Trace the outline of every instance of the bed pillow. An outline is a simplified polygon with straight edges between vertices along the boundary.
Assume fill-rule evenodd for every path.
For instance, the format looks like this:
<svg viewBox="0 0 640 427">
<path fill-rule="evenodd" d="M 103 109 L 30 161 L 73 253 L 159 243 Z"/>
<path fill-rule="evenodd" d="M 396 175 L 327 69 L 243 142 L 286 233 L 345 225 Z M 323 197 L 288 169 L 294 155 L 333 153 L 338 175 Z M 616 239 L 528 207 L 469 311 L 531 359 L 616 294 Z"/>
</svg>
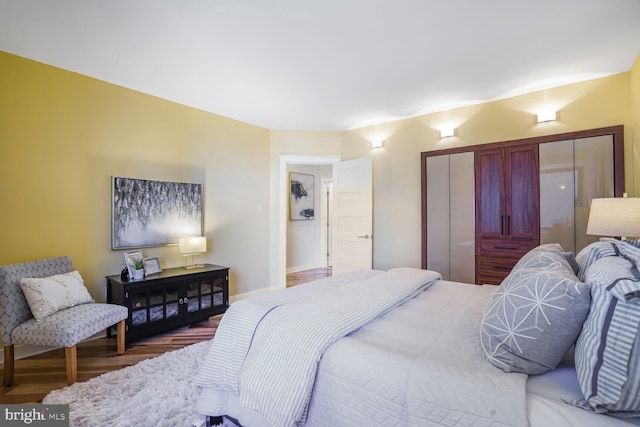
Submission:
<svg viewBox="0 0 640 427">
<path fill-rule="evenodd" d="M 629 245 L 621 252 L 622 256 L 602 258 L 592 264 L 587 273 L 587 280 L 592 290 L 592 300 L 591 309 L 576 345 L 575 352 L 576 370 L 584 399 L 571 402 L 594 413 L 621 412 L 629 416 L 640 416 L 640 275 L 638 265 L 623 255 L 633 246 Z M 640 257 L 640 249 L 632 248 L 637 252 L 636 256 Z"/>
<path fill-rule="evenodd" d="M 573 272 L 577 275 L 579 270 L 579 266 L 573 253 L 574 252 L 562 252 L 562 256 L 563 255 L 570 266 Z"/>
<path fill-rule="evenodd" d="M 633 246 L 637 248 L 640 248 L 640 240 L 624 240 L 622 241 Z"/>
<path fill-rule="evenodd" d="M 33 315 L 36 320 L 40 320 L 60 310 L 77 305 L 87 303 L 94 302 L 84 284 L 82 277 L 78 271 L 75 271 L 43 278 L 24 278 L 20 280 L 20 286 L 24 294 Z"/>
<path fill-rule="evenodd" d="M 618 254 L 614 245 L 604 240 L 603 240 L 589 244 L 576 255 L 576 260 L 579 267 L 577 276 L 581 281 L 585 281 L 586 272 L 590 265 L 602 257 L 617 256 Z"/>
<path fill-rule="evenodd" d="M 580 282 L 560 250 L 549 246 L 534 248 L 522 258 L 492 296 L 484 312 L 481 328 L 481 344 L 486 356 L 492 364 L 506 372 L 517 372 L 531 374 L 539 374 L 554 369 L 577 339 L 590 307 L 590 293 L 587 284 Z"/>
</svg>

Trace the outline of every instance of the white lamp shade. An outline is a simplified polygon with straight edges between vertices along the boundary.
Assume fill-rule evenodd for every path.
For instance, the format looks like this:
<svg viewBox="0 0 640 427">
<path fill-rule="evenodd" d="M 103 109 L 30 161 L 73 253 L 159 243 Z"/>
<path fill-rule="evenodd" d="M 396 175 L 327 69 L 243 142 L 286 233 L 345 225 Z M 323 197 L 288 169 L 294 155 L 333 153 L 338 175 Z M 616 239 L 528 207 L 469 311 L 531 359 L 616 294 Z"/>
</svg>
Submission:
<svg viewBox="0 0 640 427">
<path fill-rule="evenodd" d="M 191 254 L 206 253 L 206 237 L 196 236 L 198 237 L 185 237 L 179 239 L 179 252 L 182 254 Z"/>
<path fill-rule="evenodd" d="M 592 200 L 587 229 L 587 234 L 591 235 L 617 237 L 640 237 L 640 198 L 601 198 Z"/>
</svg>

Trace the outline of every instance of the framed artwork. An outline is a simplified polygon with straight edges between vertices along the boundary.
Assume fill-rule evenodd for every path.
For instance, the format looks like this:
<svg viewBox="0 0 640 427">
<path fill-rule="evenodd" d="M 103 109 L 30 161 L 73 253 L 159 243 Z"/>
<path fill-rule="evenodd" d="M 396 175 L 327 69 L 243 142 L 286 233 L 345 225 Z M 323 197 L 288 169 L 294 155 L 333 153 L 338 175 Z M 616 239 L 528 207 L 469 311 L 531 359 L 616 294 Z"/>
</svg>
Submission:
<svg viewBox="0 0 640 427">
<path fill-rule="evenodd" d="M 160 265 L 160 261 L 159 257 L 147 257 L 149 258 L 144 258 L 143 260 L 145 275 L 146 276 L 153 274 L 162 272 L 161 266 Z"/>
<path fill-rule="evenodd" d="M 289 172 L 290 188 L 289 217 L 290 220 L 314 220 L 314 177 L 313 175 L 294 172 Z"/>
<path fill-rule="evenodd" d="M 127 268 L 129 272 L 129 277 L 134 278 L 135 276 L 134 271 L 137 269 L 133 267 L 135 263 L 143 264 L 143 259 L 141 251 L 128 251 L 124 252 L 124 256 Z"/>
<path fill-rule="evenodd" d="M 195 235 L 199 236 L 203 234 L 203 189 L 201 184 L 159 181 L 118 177 L 113 176 L 112 181 L 112 250 L 177 244 L 180 237 Z"/>
</svg>

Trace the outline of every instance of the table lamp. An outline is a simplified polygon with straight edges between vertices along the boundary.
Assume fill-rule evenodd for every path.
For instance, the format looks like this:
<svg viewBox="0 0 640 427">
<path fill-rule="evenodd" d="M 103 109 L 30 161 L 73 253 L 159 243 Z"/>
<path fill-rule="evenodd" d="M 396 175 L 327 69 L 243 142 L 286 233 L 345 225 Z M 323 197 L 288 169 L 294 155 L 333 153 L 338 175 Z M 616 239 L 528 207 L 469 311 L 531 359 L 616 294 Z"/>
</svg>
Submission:
<svg viewBox="0 0 640 427">
<path fill-rule="evenodd" d="M 602 198 L 592 199 L 591 207 L 586 234 L 611 237 L 620 237 L 624 239 L 627 237 L 640 237 L 640 198 L 630 198 L 623 197 L 619 198 Z"/>
<path fill-rule="evenodd" d="M 206 252 L 206 237 L 200 236 L 195 236 L 193 237 L 184 237 L 179 239 L 179 252 L 183 255 L 187 257 L 191 256 L 191 264 L 188 264 L 184 267 L 188 269 L 203 267 L 205 264 L 195 264 L 195 256 L 202 254 Z"/>
</svg>

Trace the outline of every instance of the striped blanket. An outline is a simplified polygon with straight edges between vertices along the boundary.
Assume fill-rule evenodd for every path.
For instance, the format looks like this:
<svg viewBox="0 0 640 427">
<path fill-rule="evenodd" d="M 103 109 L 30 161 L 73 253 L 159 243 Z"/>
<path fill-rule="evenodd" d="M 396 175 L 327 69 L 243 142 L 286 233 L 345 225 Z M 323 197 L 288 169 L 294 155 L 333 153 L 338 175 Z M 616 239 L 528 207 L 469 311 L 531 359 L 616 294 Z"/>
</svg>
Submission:
<svg viewBox="0 0 640 427">
<path fill-rule="evenodd" d="M 416 296 L 441 277 L 437 272 L 407 268 L 399 268 L 383 272 L 376 271 L 356 272 L 315 282 L 312 286 L 292 288 L 262 297 L 253 298 L 233 304 L 223 318 L 211 345 L 211 349 L 197 376 L 196 384 L 207 390 L 208 402 L 198 402 L 197 408 L 207 408 L 207 415 L 228 415 L 247 425 L 293 426 L 304 422 L 318 363 L 324 352 L 333 342 Z"/>
</svg>

